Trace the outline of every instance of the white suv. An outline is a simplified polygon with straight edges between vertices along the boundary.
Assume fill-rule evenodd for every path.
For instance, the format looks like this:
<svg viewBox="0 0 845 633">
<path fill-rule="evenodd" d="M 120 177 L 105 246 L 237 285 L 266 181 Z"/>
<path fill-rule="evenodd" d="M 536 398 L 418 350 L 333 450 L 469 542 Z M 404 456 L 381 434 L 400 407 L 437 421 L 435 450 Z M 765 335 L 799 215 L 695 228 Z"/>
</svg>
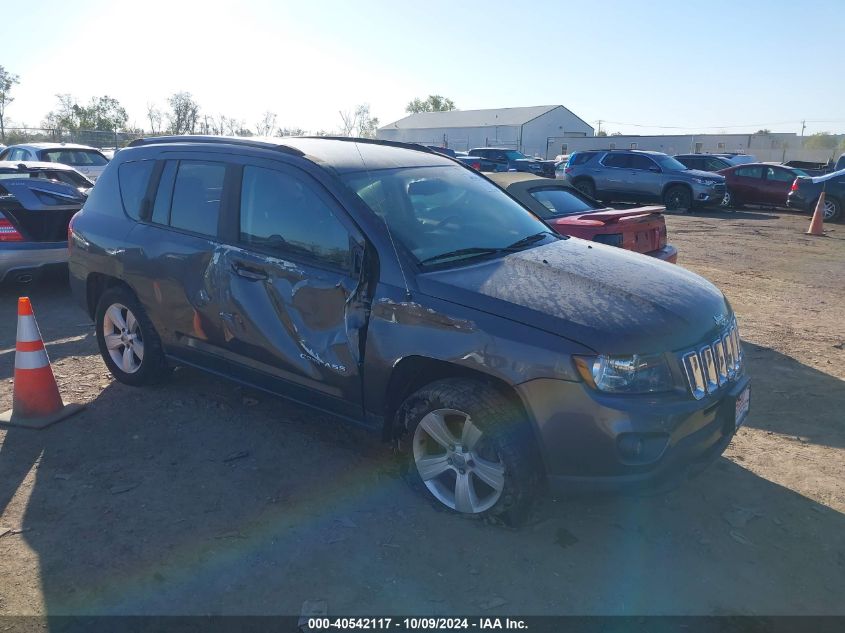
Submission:
<svg viewBox="0 0 845 633">
<path fill-rule="evenodd" d="M 9 146 L 0 152 L 0 161 L 9 161 L 16 162 L 34 161 L 58 163 L 71 166 L 91 180 L 96 180 L 100 175 L 109 161 L 99 150 L 88 146 L 62 143 L 32 143 Z"/>
</svg>

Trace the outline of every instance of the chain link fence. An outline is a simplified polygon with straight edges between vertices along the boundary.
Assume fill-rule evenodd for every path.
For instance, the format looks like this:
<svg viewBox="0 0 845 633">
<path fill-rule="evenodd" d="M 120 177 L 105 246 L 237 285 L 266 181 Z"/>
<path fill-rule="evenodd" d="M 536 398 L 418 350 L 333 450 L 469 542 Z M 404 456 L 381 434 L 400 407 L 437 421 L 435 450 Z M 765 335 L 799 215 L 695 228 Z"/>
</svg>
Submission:
<svg viewBox="0 0 845 633">
<path fill-rule="evenodd" d="M 98 130 L 68 130 L 44 128 L 20 127 L 6 127 L 4 145 L 11 145 L 40 142 L 71 143 L 85 145 L 101 149 L 108 148 L 122 148 L 135 139 L 148 135 L 142 132 L 118 132 Z"/>
</svg>

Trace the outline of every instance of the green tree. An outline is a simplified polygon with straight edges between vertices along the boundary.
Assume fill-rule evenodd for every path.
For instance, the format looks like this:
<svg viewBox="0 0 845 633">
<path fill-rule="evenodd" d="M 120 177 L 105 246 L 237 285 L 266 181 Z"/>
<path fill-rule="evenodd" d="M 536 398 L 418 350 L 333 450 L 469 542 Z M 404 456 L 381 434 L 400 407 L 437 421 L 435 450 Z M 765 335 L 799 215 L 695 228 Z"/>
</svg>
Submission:
<svg viewBox="0 0 845 633">
<path fill-rule="evenodd" d="M 821 132 L 810 135 L 804 142 L 804 149 L 821 150 L 832 150 L 836 149 L 838 142 L 837 138 L 828 132 Z"/>
<path fill-rule="evenodd" d="M 411 114 L 423 112 L 431 112 L 450 111 L 456 109 L 454 102 L 450 99 L 439 95 L 430 95 L 425 99 L 416 98 L 409 102 L 406 108 L 406 112 Z"/>
<path fill-rule="evenodd" d="M 125 128 L 128 118 L 126 111 L 116 99 L 106 96 L 91 99 L 88 105 L 80 105 L 74 96 L 67 94 L 57 94 L 59 104 L 57 108 L 46 115 L 43 122 L 44 127 L 61 131 L 65 130 L 75 132 L 82 130 L 115 131 Z"/>
<path fill-rule="evenodd" d="M 770 130 L 766 128 L 758 130 L 753 134 L 757 135 L 767 135 L 771 134 L 771 130 Z"/>
<path fill-rule="evenodd" d="M 6 119 L 5 118 L 5 110 L 7 105 L 15 100 L 10 95 L 12 88 L 19 83 L 19 76 L 9 72 L 0 64 L 0 140 L 5 141 L 6 137 L 5 130 Z"/>
<path fill-rule="evenodd" d="M 200 106 L 193 98 L 190 92 L 181 92 L 175 93 L 167 100 L 171 110 L 166 115 L 169 121 L 169 132 L 174 135 L 191 134 L 195 132 L 199 116 Z"/>
<path fill-rule="evenodd" d="M 597 137 L 607 137 L 608 135 L 608 133 L 607 132 L 603 130 L 599 130 L 596 134 Z"/>
</svg>

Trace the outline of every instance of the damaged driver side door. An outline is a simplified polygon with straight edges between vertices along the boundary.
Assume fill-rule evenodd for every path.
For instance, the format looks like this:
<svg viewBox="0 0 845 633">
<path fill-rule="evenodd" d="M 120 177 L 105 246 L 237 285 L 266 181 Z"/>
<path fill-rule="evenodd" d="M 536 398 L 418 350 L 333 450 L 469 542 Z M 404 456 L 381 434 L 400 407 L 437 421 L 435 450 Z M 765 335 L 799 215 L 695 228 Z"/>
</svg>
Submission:
<svg viewBox="0 0 845 633">
<path fill-rule="evenodd" d="M 353 223 L 346 216 L 335 199 L 316 180 L 298 168 L 268 161 L 266 166 L 242 164 L 239 175 L 240 203 L 232 205 L 238 216 L 230 219 L 231 245 L 224 249 L 219 262 L 222 277 L 227 280 L 221 303 L 225 354 L 252 374 L 250 381 L 299 401 L 360 421 L 362 413 L 360 362 L 367 319 L 368 304 L 360 270 L 364 242 Z"/>
</svg>

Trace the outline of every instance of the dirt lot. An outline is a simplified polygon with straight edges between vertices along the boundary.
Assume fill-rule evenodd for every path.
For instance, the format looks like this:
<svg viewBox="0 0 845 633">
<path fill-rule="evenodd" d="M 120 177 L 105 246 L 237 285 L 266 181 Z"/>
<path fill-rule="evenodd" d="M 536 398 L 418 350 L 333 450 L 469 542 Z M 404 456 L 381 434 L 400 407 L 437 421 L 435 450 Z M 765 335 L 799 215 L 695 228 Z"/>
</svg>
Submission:
<svg viewBox="0 0 845 633">
<path fill-rule="evenodd" d="M 179 370 L 165 386 L 140 391 L 113 382 L 98 355 L 92 329 L 60 280 L 28 287 L 64 398 L 89 404 L 83 413 L 43 432 L 0 428 L 0 614 L 141 613 L 170 614 L 299 613 L 303 600 L 326 599 L 330 613 L 697 614 L 845 614 L 845 225 L 833 225 L 828 238 L 804 237 L 809 218 L 785 213 L 741 213 L 668 217 L 670 239 L 680 248 L 680 263 L 709 278 L 724 290 L 737 312 L 753 382 L 751 415 L 724 458 L 695 480 L 660 496 L 593 497 L 544 502 L 529 525 L 514 531 L 436 511 L 401 480 L 389 450 L 373 437 L 267 395 L 248 391 L 193 370 Z M 10 407 L 14 352 L 16 288 L 0 289 L 0 410 Z"/>
</svg>

